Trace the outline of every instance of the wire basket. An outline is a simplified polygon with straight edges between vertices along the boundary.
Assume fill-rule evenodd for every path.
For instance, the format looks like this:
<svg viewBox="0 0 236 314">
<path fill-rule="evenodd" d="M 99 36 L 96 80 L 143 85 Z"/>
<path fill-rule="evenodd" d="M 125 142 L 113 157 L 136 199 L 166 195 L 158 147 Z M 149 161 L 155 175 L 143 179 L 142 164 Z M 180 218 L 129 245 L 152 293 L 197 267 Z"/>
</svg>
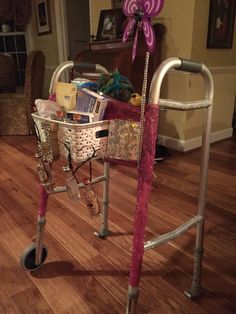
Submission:
<svg viewBox="0 0 236 314">
<path fill-rule="evenodd" d="M 39 145 L 40 145 L 45 159 L 51 162 L 57 160 L 61 155 L 67 158 L 70 151 L 71 158 L 75 162 L 81 162 L 93 156 L 95 151 L 96 158 L 101 158 L 105 156 L 107 151 L 107 145 L 109 125 L 109 121 L 102 121 L 84 124 L 76 124 L 54 120 L 48 118 L 40 117 L 37 113 L 33 113 L 32 116 L 34 120 L 37 134 L 39 139 Z"/>
</svg>

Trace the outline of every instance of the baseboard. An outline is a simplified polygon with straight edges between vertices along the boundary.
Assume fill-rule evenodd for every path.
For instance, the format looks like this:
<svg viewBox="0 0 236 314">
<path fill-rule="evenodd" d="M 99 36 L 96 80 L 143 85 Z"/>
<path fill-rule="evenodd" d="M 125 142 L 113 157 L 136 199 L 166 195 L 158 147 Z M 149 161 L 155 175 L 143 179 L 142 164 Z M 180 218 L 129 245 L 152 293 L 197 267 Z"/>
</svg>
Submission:
<svg viewBox="0 0 236 314">
<path fill-rule="evenodd" d="M 185 152 L 201 147 L 202 140 L 201 137 L 197 137 L 189 140 L 182 140 L 174 138 L 169 137 L 164 135 L 158 135 L 158 143 L 170 148 L 180 151 Z M 211 133 L 211 143 L 212 143 L 231 137 L 233 133 L 233 128 L 228 128 L 230 129 L 226 129 L 219 131 Z"/>
</svg>

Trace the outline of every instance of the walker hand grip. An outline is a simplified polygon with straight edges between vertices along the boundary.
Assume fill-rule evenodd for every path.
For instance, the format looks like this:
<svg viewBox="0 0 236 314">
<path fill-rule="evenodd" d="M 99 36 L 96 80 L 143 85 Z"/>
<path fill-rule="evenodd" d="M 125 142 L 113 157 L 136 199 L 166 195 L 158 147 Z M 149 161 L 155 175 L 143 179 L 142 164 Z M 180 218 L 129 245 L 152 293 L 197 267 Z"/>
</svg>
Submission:
<svg viewBox="0 0 236 314">
<path fill-rule="evenodd" d="M 191 60 L 182 58 L 178 58 L 181 60 L 181 64 L 180 67 L 176 68 L 178 67 L 174 68 L 177 70 L 185 71 L 193 73 L 197 73 L 201 72 L 202 68 L 202 64 L 196 61 Z"/>
<path fill-rule="evenodd" d="M 77 72 L 84 73 L 82 72 L 95 73 L 96 71 L 96 64 L 84 62 L 75 62 L 74 65 L 74 70 Z"/>
</svg>

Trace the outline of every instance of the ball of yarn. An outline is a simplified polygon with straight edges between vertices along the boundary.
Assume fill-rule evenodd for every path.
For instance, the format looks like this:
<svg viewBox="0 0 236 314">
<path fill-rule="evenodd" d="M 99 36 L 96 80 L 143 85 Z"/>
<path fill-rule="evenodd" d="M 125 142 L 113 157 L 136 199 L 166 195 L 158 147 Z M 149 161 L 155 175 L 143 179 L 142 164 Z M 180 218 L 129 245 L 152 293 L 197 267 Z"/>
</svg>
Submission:
<svg viewBox="0 0 236 314">
<path fill-rule="evenodd" d="M 122 101 L 128 102 L 131 96 L 131 95 L 134 91 L 134 89 L 130 81 L 124 76 L 120 75 L 119 71 L 115 70 L 113 73 L 101 75 L 97 83 L 97 87 L 98 91 L 102 92 L 107 95 L 115 99 Z"/>
</svg>

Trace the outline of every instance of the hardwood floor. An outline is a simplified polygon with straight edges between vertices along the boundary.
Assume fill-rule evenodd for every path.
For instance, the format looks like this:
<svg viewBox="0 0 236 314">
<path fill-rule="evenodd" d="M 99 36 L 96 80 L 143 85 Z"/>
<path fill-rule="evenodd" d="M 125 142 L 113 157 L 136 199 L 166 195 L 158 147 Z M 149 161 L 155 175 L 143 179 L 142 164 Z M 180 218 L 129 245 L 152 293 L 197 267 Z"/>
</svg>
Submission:
<svg viewBox="0 0 236 314">
<path fill-rule="evenodd" d="M 37 214 L 39 188 L 35 168 L 34 153 L 36 149 L 36 139 L 32 137 L 0 137 L 0 313 L 100 313 L 104 314 L 125 313 L 133 224 L 133 214 L 135 206 L 136 170 L 119 166 L 112 166 L 110 178 L 110 201 L 109 224 L 111 235 L 105 240 L 98 239 L 93 234 L 99 227 L 99 221 L 90 219 L 83 203 L 74 203 L 64 194 L 50 195 L 45 236 L 45 243 L 49 249 L 49 255 L 43 267 L 31 274 L 23 270 L 19 264 L 21 253 L 31 242 L 35 234 Z M 176 240 L 148 252 L 144 254 L 143 270 L 140 284 L 139 313 L 185 313 L 189 314 L 200 313 L 236 313 L 236 154 L 236 139 L 232 138 L 212 145 L 211 148 L 206 218 L 205 247 L 203 262 L 203 281 L 204 293 L 198 301 L 190 301 L 183 295 L 183 291 L 191 286 L 195 229 L 192 229 Z M 200 152 L 196 150 L 185 154 L 173 152 L 171 158 L 155 165 L 156 176 L 150 201 L 146 240 L 175 228 L 195 214 L 197 200 Z M 60 161 L 54 164 L 56 179 L 60 185 L 62 179 L 60 170 L 63 163 Z M 101 162 L 93 162 L 93 175 L 102 174 L 103 167 Z M 82 178 L 86 175 L 89 167 L 85 166 L 79 171 Z M 96 184 L 97 195 L 102 196 L 102 185 Z"/>
</svg>

